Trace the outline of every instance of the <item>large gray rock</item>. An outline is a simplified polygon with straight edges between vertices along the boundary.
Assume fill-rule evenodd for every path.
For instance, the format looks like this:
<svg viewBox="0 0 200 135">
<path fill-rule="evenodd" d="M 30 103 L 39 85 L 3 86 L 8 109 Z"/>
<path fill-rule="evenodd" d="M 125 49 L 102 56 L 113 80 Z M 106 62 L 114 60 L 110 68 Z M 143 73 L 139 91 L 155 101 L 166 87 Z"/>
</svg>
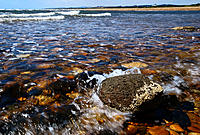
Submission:
<svg viewBox="0 0 200 135">
<path fill-rule="evenodd" d="M 139 74 L 132 74 L 128 75 L 125 75 L 108 78 L 107 79 L 103 81 L 99 92 L 99 96 L 103 103 L 113 108 L 115 108 L 123 112 L 125 111 L 129 111 L 133 112 L 137 111 L 139 106 L 143 103 L 148 101 L 154 99 L 156 95 L 157 95 L 163 91 L 162 87 L 158 84 L 153 82 L 149 79 L 143 75 Z"/>
</svg>

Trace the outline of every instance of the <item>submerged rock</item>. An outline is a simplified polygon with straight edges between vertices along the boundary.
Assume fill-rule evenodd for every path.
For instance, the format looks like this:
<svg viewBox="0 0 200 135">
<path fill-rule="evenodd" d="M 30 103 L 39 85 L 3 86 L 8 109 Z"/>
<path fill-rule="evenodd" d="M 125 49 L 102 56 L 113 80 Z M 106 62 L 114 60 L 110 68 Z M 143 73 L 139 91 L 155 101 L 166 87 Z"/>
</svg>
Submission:
<svg viewBox="0 0 200 135">
<path fill-rule="evenodd" d="M 52 90 L 53 93 L 58 94 L 62 94 L 66 95 L 64 94 L 68 93 L 72 91 L 75 91 L 77 89 L 77 85 L 75 80 L 71 79 L 73 80 L 65 78 L 60 78 L 62 79 L 59 79 L 56 81 L 50 84 L 49 84 L 48 88 L 51 90 Z"/>
<path fill-rule="evenodd" d="M 143 75 L 137 74 L 131 74 L 129 75 L 125 75 L 113 77 L 107 79 L 102 82 L 102 85 L 100 89 L 99 96 L 103 103 L 113 108 L 115 108 L 121 111 L 129 111 L 133 112 L 137 111 L 139 106 L 143 103 L 150 100 L 154 99 L 154 97 L 163 91 L 162 87 L 158 84 L 153 82 L 149 79 Z"/>
<path fill-rule="evenodd" d="M 27 95 L 27 94 L 24 89 L 23 86 L 16 82 L 9 82 L 11 83 L 7 83 L 3 88 L 2 92 L 0 92 L 0 107 L 3 107 L 7 105 L 15 103 L 18 98 L 24 96 L 22 97 L 26 97 Z"/>
<path fill-rule="evenodd" d="M 171 29 L 176 30 L 190 31 L 199 31 L 200 29 L 200 28 L 197 28 L 193 26 L 186 26 L 182 27 L 175 27 Z"/>
</svg>

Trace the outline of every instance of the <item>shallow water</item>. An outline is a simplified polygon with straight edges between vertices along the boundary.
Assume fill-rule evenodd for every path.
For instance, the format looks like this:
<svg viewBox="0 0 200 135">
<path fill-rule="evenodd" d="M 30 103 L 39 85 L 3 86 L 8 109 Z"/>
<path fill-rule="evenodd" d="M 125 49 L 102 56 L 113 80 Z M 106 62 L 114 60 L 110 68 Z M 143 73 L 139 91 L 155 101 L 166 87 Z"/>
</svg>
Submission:
<svg viewBox="0 0 200 135">
<path fill-rule="evenodd" d="M 189 26 L 200 27 L 200 11 L 151 11 L 145 12 L 141 11 L 133 12 L 106 12 L 84 11 L 66 14 L 66 10 L 41 10 L 25 11 L 2 10 L 0 18 L 0 27 L 0 92 L 3 92 L 7 86 L 17 82 L 26 91 L 30 91 L 34 86 L 44 92 L 49 84 L 60 78 L 68 78 L 82 72 L 93 71 L 98 72 L 105 75 L 98 76 L 100 79 L 113 76 L 114 71 L 114 76 L 122 74 L 129 69 L 122 64 L 126 63 L 137 62 L 146 63 L 149 67 L 140 67 L 132 73 L 140 73 L 144 69 L 149 69 L 155 71 L 160 74 L 156 75 L 142 72 L 161 84 L 167 93 L 174 92 L 180 95 L 182 91 L 178 86 L 182 83 L 186 83 L 190 86 L 198 84 L 200 80 L 199 75 L 200 35 L 200 31 L 179 31 L 173 30 L 170 28 L 181 26 Z M 74 129 L 70 129 L 74 123 L 68 124 L 64 122 L 63 130 L 59 131 L 59 128 L 52 124 L 47 126 L 48 132 L 63 133 L 69 134 L 73 131 L 90 133 L 94 130 L 99 131 L 102 129 L 112 127 L 111 130 L 118 132 L 117 127 L 121 127 L 127 116 L 115 110 L 110 110 L 101 106 L 92 112 L 87 110 L 95 107 L 93 100 L 92 103 L 87 103 L 88 107 L 79 108 L 83 114 L 77 122 L 75 114 L 75 123 L 80 124 Z M 35 129 L 40 128 L 40 122 L 33 126 L 33 120 L 26 122 L 28 129 L 20 132 L 30 132 L 35 133 L 47 131 L 44 126 L 44 131 L 38 131 Z M 13 105 L 13 101 L 8 103 L 5 98 L 1 93 L 1 102 L 0 106 L 4 108 L 9 105 Z M 116 122 L 117 120 L 109 116 L 109 111 L 114 112 L 125 117 Z M 80 95 L 75 98 L 71 98 L 75 101 L 68 101 L 71 103 L 82 98 L 88 102 L 90 101 L 90 96 Z M 173 77 L 170 81 L 157 77 L 162 75 L 162 73 L 167 73 Z M 21 108 L 32 105 L 27 101 L 22 103 L 15 102 L 15 105 Z M 91 126 L 99 123 L 97 117 L 104 117 L 105 125 Z M 48 113 L 40 106 L 34 106 L 41 109 L 36 114 L 46 117 L 44 113 Z M 7 108 L 7 110 L 1 109 L 1 114 L 7 112 L 14 113 Z M 49 118 L 42 122 L 48 123 Z M 31 96 L 26 99 L 32 101 Z M 87 124 L 90 123 L 90 126 L 82 126 Z M 43 106 L 49 106 L 49 102 Z M 82 121 L 88 121 L 84 125 Z M 93 114 L 96 120 L 92 119 Z M 88 115 L 89 119 L 84 117 Z M 19 116 L 21 111 L 18 110 Z M 80 106 L 84 106 L 82 102 Z M 28 114 L 34 115 L 29 112 Z M 60 18 L 56 17 L 63 16 Z"/>
</svg>

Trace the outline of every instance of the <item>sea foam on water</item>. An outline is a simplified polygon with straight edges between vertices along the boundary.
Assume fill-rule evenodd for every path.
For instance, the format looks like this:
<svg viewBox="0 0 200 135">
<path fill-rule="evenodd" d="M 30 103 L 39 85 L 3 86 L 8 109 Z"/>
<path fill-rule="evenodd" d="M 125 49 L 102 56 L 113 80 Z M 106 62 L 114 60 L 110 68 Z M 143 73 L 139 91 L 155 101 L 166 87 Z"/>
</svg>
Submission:
<svg viewBox="0 0 200 135">
<path fill-rule="evenodd" d="M 71 11 L 56 11 L 56 10 L 53 12 L 37 13 L 33 13 L 25 14 L 23 13 L 19 14 L 21 13 L 15 14 L 10 14 L 8 13 L 0 14 L 0 22 L 4 22 L 21 21 L 34 21 L 51 20 L 60 20 L 66 18 L 63 16 L 79 16 L 94 17 L 111 16 L 111 13 L 106 13 L 90 14 L 80 14 L 80 11 L 79 10 Z"/>
</svg>

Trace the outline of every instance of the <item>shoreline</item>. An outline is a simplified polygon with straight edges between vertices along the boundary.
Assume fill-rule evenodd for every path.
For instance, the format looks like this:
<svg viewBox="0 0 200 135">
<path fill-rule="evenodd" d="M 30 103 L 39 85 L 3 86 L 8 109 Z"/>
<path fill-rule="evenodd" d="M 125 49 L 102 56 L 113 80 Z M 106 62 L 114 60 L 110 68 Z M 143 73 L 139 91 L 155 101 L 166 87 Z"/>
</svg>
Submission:
<svg viewBox="0 0 200 135">
<path fill-rule="evenodd" d="M 73 10 L 88 11 L 200 11 L 200 6 L 196 6 L 194 7 L 157 7 L 153 8 L 155 7 L 147 8 L 122 8 L 124 7 L 120 8 L 113 8 L 115 7 L 111 8 L 83 8 L 85 9 L 81 8 L 77 8 L 67 9 L 69 10 Z"/>
</svg>

